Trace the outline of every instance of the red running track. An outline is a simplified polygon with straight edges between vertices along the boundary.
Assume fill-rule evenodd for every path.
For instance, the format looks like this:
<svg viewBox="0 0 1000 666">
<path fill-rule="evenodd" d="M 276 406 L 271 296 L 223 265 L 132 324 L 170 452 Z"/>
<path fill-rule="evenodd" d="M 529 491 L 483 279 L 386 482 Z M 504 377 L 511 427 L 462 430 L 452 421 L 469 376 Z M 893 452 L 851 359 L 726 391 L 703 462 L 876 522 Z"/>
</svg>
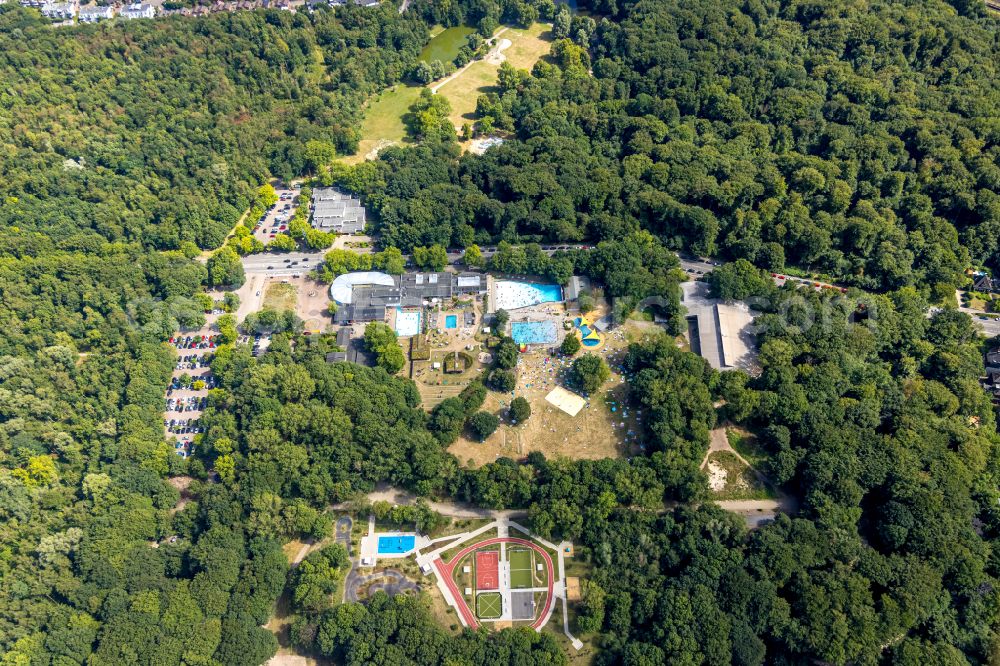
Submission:
<svg viewBox="0 0 1000 666">
<path fill-rule="evenodd" d="M 537 620 L 532 624 L 532 628 L 539 629 L 546 619 L 553 602 L 554 575 L 555 571 L 551 557 L 546 551 L 534 543 L 524 539 L 509 537 L 498 537 L 476 543 L 461 550 L 447 565 L 439 558 L 434 561 L 435 568 L 444 581 L 456 602 L 460 614 L 470 628 L 476 629 L 479 625 L 473 612 L 468 606 L 454 581 L 453 572 L 459 561 L 471 552 L 481 548 L 500 543 L 511 543 L 525 546 L 534 550 L 542 556 L 546 564 L 547 570 L 547 592 L 545 605 Z"/>
</svg>

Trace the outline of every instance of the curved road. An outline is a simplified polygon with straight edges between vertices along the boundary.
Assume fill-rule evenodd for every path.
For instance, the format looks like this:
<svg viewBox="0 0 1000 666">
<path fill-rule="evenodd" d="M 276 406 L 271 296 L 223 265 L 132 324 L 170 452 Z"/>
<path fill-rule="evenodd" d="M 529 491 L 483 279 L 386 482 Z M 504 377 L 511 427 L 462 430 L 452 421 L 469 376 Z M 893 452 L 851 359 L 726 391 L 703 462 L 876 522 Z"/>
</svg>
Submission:
<svg viewBox="0 0 1000 666">
<path fill-rule="evenodd" d="M 511 543 L 528 547 L 541 554 L 546 563 L 547 571 L 547 588 L 546 603 L 539 616 L 531 626 L 537 630 L 547 621 L 553 601 L 553 592 L 555 569 L 550 556 L 545 550 L 530 541 L 514 537 L 498 537 L 476 543 L 465 548 L 453 557 L 450 562 L 446 564 L 439 558 L 434 561 L 438 574 L 446 584 L 456 602 L 459 611 L 469 628 L 475 629 L 479 626 L 474 614 L 468 606 L 453 579 L 453 570 L 460 560 L 470 553 L 480 548 L 501 543 Z"/>
</svg>

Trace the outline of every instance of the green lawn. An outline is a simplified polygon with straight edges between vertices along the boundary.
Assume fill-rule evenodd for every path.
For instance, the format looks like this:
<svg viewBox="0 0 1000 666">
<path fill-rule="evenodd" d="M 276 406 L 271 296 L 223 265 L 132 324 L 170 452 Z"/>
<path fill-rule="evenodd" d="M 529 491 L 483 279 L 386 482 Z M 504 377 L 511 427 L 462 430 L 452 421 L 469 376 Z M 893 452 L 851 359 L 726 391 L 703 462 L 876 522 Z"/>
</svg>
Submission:
<svg viewBox="0 0 1000 666">
<path fill-rule="evenodd" d="M 406 135 L 406 129 L 402 118 L 420 95 L 421 87 L 399 84 L 375 97 L 369 102 L 362 125 L 362 139 L 359 144 L 358 152 L 352 161 L 362 161 L 372 151 L 383 146 L 403 142 Z"/>
<path fill-rule="evenodd" d="M 533 587 L 532 564 L 532 552 L 529 550 L 519 550 L 510 550 L 508 557 L 510 564 L 511 587 L 514 589 L 521 589 Z"/>
<path fill-rule="evenodd" d="M 399 84 L 368 100 L 361 128 L 361 139 L 357 153 L 342 160 L 350 165 L 373 157 L 380 150 L 388 146 L 406 142 L 406 130 L 402 118 L 419 96 L 422 87 Z M 439 92 L 448 99 L 452 107 L 451 121 L 458 127 L 474 120 L 478 96 L 495 88 L 499 63 L 493 62 L 477 61 L 455 79 L 442 86 Z M 547 53 L 551 46 L 551 33 L 548 24 L 537 23 L 528 29 L 507 27 L 502 37 L 512 42 L 502 55 L 517 68 L 530 69 L 536 61 Z M 440 59 L 444 62 L 453 60 L 473 29 L 467 26 L 459 26 L 436 33 L 421 53 L 421 58 L 428 60 Z"/>
<path fill-rule="evenodd" d="M 456 26 L 444 30 L 434 36 L 421 52 L 419 58 L 428 62 L 439 60 L 446 63 L 454 60 L 462 46 L 467 45 L 467 36 L 475 31 L 475 28 L 468 26 Z"/>
<path fill-rule="evenodd" d="M 491 592 L 487 593 L 482 593 L 477 596 L 476 603 L 476 613 L 479 618 L 494 619 L 500 617 L 502 613 L 502 602 L 500 593 L 496 592 Z"/>
<path fill-rule="evenodd" d="M 263 307 L 274 309 L 279 311 L 290 310 L 294 311 L 297 303 L 297 286 L 286 283 L 273 283 L 268 286 L 264 295 Z"/>
</svg>

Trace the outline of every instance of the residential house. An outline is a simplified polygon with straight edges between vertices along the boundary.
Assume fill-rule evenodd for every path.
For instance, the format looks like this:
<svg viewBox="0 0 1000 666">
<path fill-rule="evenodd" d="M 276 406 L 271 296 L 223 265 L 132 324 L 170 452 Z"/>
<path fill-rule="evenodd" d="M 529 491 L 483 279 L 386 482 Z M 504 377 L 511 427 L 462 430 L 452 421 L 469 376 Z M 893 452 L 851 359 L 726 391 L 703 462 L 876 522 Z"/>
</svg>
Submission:
<svg viewBox="0 0 1000 666">
<path fill-rule="evenodd" d="M 984 273 L 974 276 L 973 289 L 975 291 L 983 293 L 987 293 L 1000 292 L 1000 280 L 995 280 L 988 275 Z"/>
<path fill-rule="evenodd" d="M 65 2 L 54 3 L 50 2 L 43 5 L 40 10 L 43 16 L 56 20 L 67 20 L 71 19 L 75 16 L 77 7 L 75 3 Z"/>
<path fill-rule="evenodd" d="M 156 14 L 156 10 L 154 6 L 149 4 L 135 3 L 122 9 L 119 15 L 122 18 L 127 20 L 138 19 L 149 19 L 154 18 Z"/>
<path fill-rule="evenodd" d="M 113 7 L 107 6 L 95 6 L 93 7 L 84 7 L 79 10 L 78 20 L 82 23 L 94 23 L 103 20 L 112 19 L 115 15 Z"/>
</svg>

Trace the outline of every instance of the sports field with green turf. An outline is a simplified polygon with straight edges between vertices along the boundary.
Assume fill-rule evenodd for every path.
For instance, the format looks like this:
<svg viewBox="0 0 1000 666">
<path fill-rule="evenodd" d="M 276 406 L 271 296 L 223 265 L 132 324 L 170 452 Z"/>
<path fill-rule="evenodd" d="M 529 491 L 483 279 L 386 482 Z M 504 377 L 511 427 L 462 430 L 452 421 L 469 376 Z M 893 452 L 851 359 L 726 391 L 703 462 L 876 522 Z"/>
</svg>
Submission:
<svg viewBox="0 0 1000 666">
<path fill-rule="evenodd" d="M 499 618 L 502 613 L 502 602 L 500 593 L 496 592 L 491 592 L 487 593 L 482 593 L 477 596 L 476 603 L 476 610 L 478 618 L 491 619 Z"/>
<path fill-rule="evenodd" d="M 511 585 L 512 589 L 521 589 L 533 587 L 532 564 L 532 551 L 524 549 L 509 550 L 510 575 Z"/>
</svg>

